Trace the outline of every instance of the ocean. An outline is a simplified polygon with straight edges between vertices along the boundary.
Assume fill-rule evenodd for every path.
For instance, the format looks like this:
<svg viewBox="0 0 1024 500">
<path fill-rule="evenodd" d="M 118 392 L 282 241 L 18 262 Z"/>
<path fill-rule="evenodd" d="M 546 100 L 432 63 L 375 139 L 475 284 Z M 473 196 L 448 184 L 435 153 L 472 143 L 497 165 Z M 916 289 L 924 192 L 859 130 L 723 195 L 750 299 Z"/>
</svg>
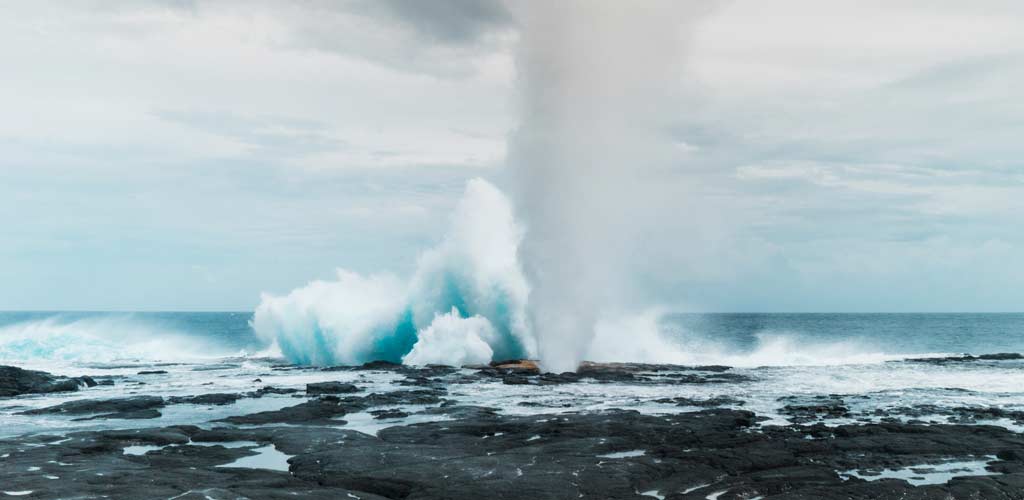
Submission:
<svg viewBox="0 0 1024 500">
<path fill-rule="evenodd" d="M 1024 352 L 1024 313 L 690 313 L 665 315 L 661 322 L 664 335 L 700 360 L 713 361 L 719 356 L 748 365 L 822 364 L 826 362 L 845 365 L 874 355 L 880 360 L 901 357 L 1010 352 Z M 76 362 L 131 358 L 169 361 L 192 355 L 256 353 L 269 347 L 252 332 L 252 312 L 32 312 L 0 312 L 0 362 Z M 144 348 L 163 343 L 180 351 L 161 349 L 148 351 Z M 781 348 L 781 343 L 790 349 L 785 352 L 768 353 L 764 351 Z M 779 354 L 779 359 L 766 358 L 771 354 Z M 628 339 L 630 332 L 622 332 L 623 339 Z"/>
<path fill-rule="evenodd" d="M 967 405 L 994 406 L 1010 410 L 1024 409 L 1024 361 L 1012 359 L 963 362 L 927 362 L 916 359 L 1024 351 L 1024 314 L 674 314 L 662 318 L 662 333 L 688 353 L 690 365 L 731 365 L 733 372 L 750 376 L 750 381 L 687 387 L 654 385 L 578 384 L 540 390 L 535 386 L 512 386 L 499 383 L 466 385 L 452 389 L 452 397 L 462 402 L 498 408 L 514 414 L 548 411 L 553 407 L 584 409 L 630 408 L 645 412 L 677 412 L 687 408 L 657 402 L 667 397 L 711 398 L 728 397 L 742 402 L 743 407 L 780 423 L 788 422 L 781 401 L 831 394 L 857 397 L 846 402 L 862 415 L 876 409 L 929 405 L 951 408 Z M 46 312 L 0 312 L 0 363 L 71 376 L 86 375 L 116 379 L 120 383 L 79 392 L 29 396 L 0 400 L 2 435 L 206 422 L 236 414 L 279 408 L 294 403 L 288 396 L 245 399 L 231 405 L 203 408 L 188 405 L 169 407 L 157 421 L 78 421 L 62 416 L 28 417 L 19 412 L 81 398 L 114 397 L 146 393 L 165 397 L 248 390 L 263 385 L 301 389 L 306 383 L 325 379 L 321 368 L 292 366 L 273 349 L 257 337 L 250 326 L 251 312 L 142 312 L 138 313 Z M 382 425 L 378 420 L 349 418 L 349 427 L 376 430 Z M 383 372 L 362 381 L 386 387 L 394 375 Z M 623 342 L 628 342 L 629 331 L 622 331 Z M 147 370 L 167 373 L 138 375 Z"/>
</svg>

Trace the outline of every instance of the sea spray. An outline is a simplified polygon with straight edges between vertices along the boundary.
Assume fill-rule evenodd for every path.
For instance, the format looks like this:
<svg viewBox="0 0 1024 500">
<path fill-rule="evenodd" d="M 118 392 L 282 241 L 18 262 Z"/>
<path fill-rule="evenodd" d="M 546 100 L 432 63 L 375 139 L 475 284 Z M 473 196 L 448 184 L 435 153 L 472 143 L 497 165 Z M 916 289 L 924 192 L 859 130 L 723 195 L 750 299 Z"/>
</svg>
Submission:
<svg viewBox="0 0 1024 500">
<path fill-rule="evenodd" d="M 285 357 L 295 363 L 320 365 L 351 364 L 381 360 L 414 364 L 431 363 L 459 364 L 485 362 L 495 358 L 537 357 L 537 348 L 526 319 L 527 284 L 518 262 L 517 251 L 522 233 L 515 220 L 508 199 L 488 182 L 477 179 L 467 182 L 466 191 L 452 216 L 450 229 L 438 246 L 421 254 L 414 276 L 406 282 L 391 274 L 365 275 L 339 269 L 336 280 L 312 282 L 283 296 L 264 294 L 251 322 L 254 330 L 265 341 L 275 343 Z M 466 345 L 453 346 L 463 340 Z"/>
<path fill-rule="evenodd" d="M 70 313 L 37 317 L 0 326 L 0 364 L 14 364 L 52 371 L 56 367 L 64 367 L 68 364 L 82 364 L 86 365 L 131 362 L 173 362 L 198 361 L 241 354 L 237 347 L 218 342 L 197 331 L 189 332 L 164 323 L 153 317 L 128 313 Z"/>
<path fill-rule="evenodd" d="M 478 315 L 466 318 L 461 316 L 457 308 L 453 308 L 449 313 L 436 315 L 430 325 L 419 333 L 417 341 L 410 352 L 402 358 L 403 363 L 420 366 L 432 364 L 445 364 L 457 366 L 480 364 L 486 364 L 492 360 L 493 352 L 491 346 L 499 341 L 497 333 L 488 319 Z"/>
<path fill-rule="evenodd" d="M 671 131 L 680 113 L 678 90 L 687 41 L 695 23 L 707 9 L 708 2 L 567 0 L 558 2 L 526 2 L 509 4 L 519 18 L 518 86 L 521 118 L 509 144 L 508 171 L 515 209 L 498 189 L 483 180 L 471 181 L 452 218 L 451 229 L 438 246 L 422 254 L 413 277 L 407 282 L 392 275 L 364 276 L 341 270 L 336 281 L 316 282 L 282 297 L 264 295 L 253 322 L 254 329 L 295 362 L 314 364 L 355 363 L 377 359 L 411 363 L 450 363 L 523 357 L 540 358 L 542 369 L 559 372 L 573 370 L 587 357 L 625 361 L 686 360 L 679 346 L 666 342 L 650 312 L 652 304 L 672 303 L 660 291 L 680 286 L 674 276 L 705 266 L 687 256 L 721 250 L 693 228 L 701 226 L 692 215 L 708 209 L 689 201 L 686 176 L 679 176 L 680 147 Z M 653 277 L 668 286 L 649 286 L 642 278 Z M 682 244 L 689 234 L 702 244 Z"/>
<path fill-rule="evenodd" d="M 679 201 L 686 193 L 678 190 L 665 197 L 662 175 L 679 155 L 677 145 L 668 132 L 678 115 L 677 100 L 686 36 L 707 6 L 705 2 L 568 0 L 556 2 L 528 2 L 512 4 L 520 18 L 521 34 L 518 61 L 521 119 L 508 153 L 515 203 L 527 231 L 522 247 L 523 263 L 532 289 L 528 309 L 538 341 L 543 368 L 554 371 L 574 370 L 590 348 L 599 322 L 637 301 L 635 276 L 646 266 L 670 273 L 670 268 L 640 256 L 653 256 L 660 260 L 678 246 L 677 238 L 667 247 L 657 221 L 685 216 Z M 622 332 L 617 343 L 629 343 L 629 332 Z M 664 245 L 664 251 L 649 250 Z"/>
</svg>

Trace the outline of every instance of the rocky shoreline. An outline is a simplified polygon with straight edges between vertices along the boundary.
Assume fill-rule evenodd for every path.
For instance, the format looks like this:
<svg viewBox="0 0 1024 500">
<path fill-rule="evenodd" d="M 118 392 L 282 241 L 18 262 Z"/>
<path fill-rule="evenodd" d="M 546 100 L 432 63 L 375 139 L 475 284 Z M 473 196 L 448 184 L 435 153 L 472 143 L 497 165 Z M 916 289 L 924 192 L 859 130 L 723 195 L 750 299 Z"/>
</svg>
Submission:
<svg viewBox="0 0 1024 500">
<path fill-rule="evenodd" d="M 239 498 L 480 499 L 656 498 L 673 499 L 916 499 L 1024 499 L 1024 436 L 1000 426 L 976 424 L 980 420 L 1018 417 L 999 414 L 999 408 L 948 410 L 945 421 L 915 421 L 914 412 L 936 414 L 928 409 L 902 408 L 873 421 L 857 422 L 839 394 L 778 402 L 794 424 L 770 425 L 734 398 L 670 398 L 663 403 L 701 408 L 690 412 L 654 415 L 619 409 L 576 411 L 556 407 L 543 414 L 512 415 L 484 406 L 462 404 L 449 396 L 452 388 L 497 380 L 510 385 L 561 385 L 607 383 L 686 385 L 736 383 L 744 378 L 725 367 L 680 367 L 668 365 L 588 364 L 575 373 L 541 374 L 531 363 L 513 362 L 462 370 L 442 366 L 419 369 L 383 363 L 323 370 L 324 381 L 308 384 L 305 391 L 267 387 L 255 391 L 168 398 L 150 395 L 101 400 L 82 399 L 23 412 L 41 417 L 56 415 L 98 419 L 150 419 L 173 405 L 225 405 L 270 394 L 295 398 L 295 403 L 278 409 L 228 417 L 209 422 L 139 429 L 79 431 L 61 435 L 29 435 L 0 440 L 0 498 L 234 499 Z M 359 370 L 390 373 L 392 390 L 369 392 L 359 384 L 331 380 L 331 372 Z M 347 418 L 396 419 L 412 415 L 425 421 L 385 427 L 374 435 L 343 428 Z M 62 378 L 39 379 L 41 372 L 24 373 L 45 388 Z"/>
</svg>

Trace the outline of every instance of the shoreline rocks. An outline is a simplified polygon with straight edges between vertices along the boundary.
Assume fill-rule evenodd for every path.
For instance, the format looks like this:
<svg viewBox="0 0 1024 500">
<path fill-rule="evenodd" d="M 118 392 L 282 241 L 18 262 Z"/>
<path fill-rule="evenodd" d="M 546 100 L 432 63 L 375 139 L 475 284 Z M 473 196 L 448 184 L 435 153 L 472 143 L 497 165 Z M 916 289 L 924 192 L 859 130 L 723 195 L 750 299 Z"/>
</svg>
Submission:
<svg viewBox="0 0 1024 500">
<path fill-rule="evenodd" d="M 993 419 L 1024 420 L 1024 411 L 986 407 L 893 406 L 864 409 L 855 395 L 791 395 L 774 401 L 793 424 L 773 425 L 717 384 L 694 389 L 685 384 L 743 383 L 751 372 L 715 366 L 681 367 L 621 363 L 589 364 L 578 373 L 542 373 L 529 363 L 517 361 L 459 370 L 448 367 L 411 367 L 382 363 L 307 372 L 340 372 L 355 383 L 329 381 L 284 388 L 265 387 L 247 392 L 77 400 L 26 411 L 21 415 L 66 416 L 81 419 L 155 419 L 166 405 L 226 406 L 245 398 L 278 397 L 275 401 L 217 409 L 213 415 L 198 407 L 190 425 L 126 422 L 114 426 L 148 425 L 152 428 L 72 432 L 65 435 L 29 435 L 0 440 L 0 491 L 28 492 L 26 498 L 214 499 L 357 498 L 366 500 L 497 499 L 561 500 L 566 498 L 699 500 L 930 499 L 1024 498 L 1024 435 L 996 426 L 975 424 Z M 522 387 L 501 387 L 509 382 L 541 386 L 535 390 L 572 394 L 580 389 L 599 390 L 607 383 L 633 384 L 642 391 L 659 384 L 659 399 L 635 399 L 642 408 L 649 402 L 660 403 L 667 413 L 647 414 L 627 409 L 583 410 L 562 398 L 519 401 L 517 408 L 469 405 L 463 395 L 479 390 L 522 391 Z M 940 477 L 941 484 L 916 485 L 890 477 L 895 470 L 913 478 Z M 953 469 L 952 481 L 938 473 L 961 462 L 975 465 Z M 931 424 L 906 419 L 942 415 Z M 236 410 L 253 412 L 210 420 Z"/>
<path fill-rule="evenodd" d="M 132 397 L 99 400 L 78 400 L 65 402 L 57 405 L 20 412 L 21 415 L 45 415 L 50 414 L 73 415 L 94 415 L 80 420 L 109 419 L 144 419 L 157 418 L 162 415 L 157 409 L 165 406 L 165 400 L 158 396 L 136 396 Z"/>
<path fill-rule="evenodd" d="M 14 397 L 26 394 L 42 394 L 60 392 L 70 392 L 77 391 L 83 387 L 95 387 L 98 383 L 89 376 L 75 377 L 62 377 L 39 371 L 27 370 L 12 366 L 0 365 L 0 398 Z"/>
<path fill-rule="evenodd" d="M 387 427 L 374 436 L 336 427 L 322 427 L 319 415 L 293 419 L 288 426 L 273 425 L 202 428 L 188 425 L 119 431 L 76 432 L 64 437 L 35 435 L 0 441 L 0 481 L 5 490 L 34 492 L 30 498 L 193 498 L 192 491 L 214 498 L 346 498 L 407 500 L 491 498 L 552 500 L 568 498 L 641 499 L 657 496 L 673 500 L 716 498 L 721 500 L 778 499 L 919 499 L 1020 498 L 1024 487 L 1024 437 L 1002 428 L 984 426 L 895 424 L 762 426 L 753 412 L 730 409 L 712 409 L 669 415 L 645 415 L 629 409 L 517 416 L 464 407 L 453 420 Z M 878 477 L 878 470 L 904 468 L 925 475 L 954 460 L 973 460 L 988 464 L 982 475 L 964 475 L 942 484 L 915 486 L 898 479 L 865 480 L 848 472 L 861 471 L 864 478 Z M 270 451 L 285 455 L 287 471 L 270 469 L 229 466 L 241 458 L 261 456 Z"/>
</svg>

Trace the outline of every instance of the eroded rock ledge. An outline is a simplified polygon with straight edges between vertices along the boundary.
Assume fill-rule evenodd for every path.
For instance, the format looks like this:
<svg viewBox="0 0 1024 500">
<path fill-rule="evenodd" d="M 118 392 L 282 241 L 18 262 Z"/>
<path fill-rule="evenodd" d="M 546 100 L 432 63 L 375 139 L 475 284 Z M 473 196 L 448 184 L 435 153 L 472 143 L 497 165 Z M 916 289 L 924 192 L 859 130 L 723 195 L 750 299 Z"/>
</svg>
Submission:
<svg viewBox="0 0 1024 500">
<path fill-rule="evenodd" d="M 126 431 L 78 432 L 63 438 L 40 436 L 0 442 L 0 483 L 5 491 L 32 491 L 29 498 L 248 498 L 497 499 L 636 498 L 703 499 L 716 494 L 719 500 L 753 499 L 892 498 L 923 499 L 972 498 L 1021 498 L 1024 493 L 1024 437 L 1001 428 L 988 426 L 881 424 L 830 427 L 814 426 L 759 427 L 753 412 L 717 409 L 667 416 L 645 416 L 631 410 L 513 417 L 479 409 L 454 420 L 388 428 L 373 436 L 343 429 L 313 425 L 251 428 L 182 426 Z M 991 475 L 955 478 L 947 484 L 914 487 L 901 480 L 869 481 L 839 474 L 843 471 L 918 466 L 959 458 L 996 457 L 987 459 Z M 222 467 L 268 446 L 289 456 L 288 471 Z M 124 454 L 129 446 L 150 446 L 140 454 Z"/>
<path fill-rule="evenodd" d="M 71 378 L 52 375 L 46 372 L 27 370 L 11 366 L 0 365 L 0 398 L 11 397 L 27 394 L 36 394 L 75 391 L 82 387 L 89 387 L 96 386 L 97 382 L 88 376 Z"/>
<path fill-rule="evenodd" d="M 0 492 L 17 492 L 26 498 L 211 499 L 357 498 L 366 500 L 634 498 L 746 500 L 761 499 L 1024 499 L 1024 436 L 998 426 L 915 422 L 896 419 L 930 409 L 889 408 L 889 421 L 826 425 L 851 414 L 841 395 L 781 399 L 778 405 L 800 425 L 769 426 L 753 412 L 737 409 L 744 401 L 730 398 L 668 398 L 659 402 L 702 409 L 686 413 L 653 416 L 626 410 L 580 412 L 551 409 L 551 413 L 525 416 L 504 414 L 492 408 L 459 404 L 453 393 L 472 383 L 494 383 L 512 376 L 535 385 L 622 382 L 638 385 L 716 383 L 733 374 L 727 367 L 660 367 L 656 365 L 592 365 L 574 374 L 542 374 L 524 362 L 459 371 L 449 367 L 413 368 L 382 364 L 335 370 L 389 370 L 401 374 L 389 391 L 371 392 L 357 383 L 311 383 L 305 390 L 268 388 L 246 393 L 172 397 L 142 396 L 109 400 L 79 400 L 29 412 L 51 415 L 127 415 L 155 411 L 169 404 L 225 405 L 242 398 L 284 393 L 299 400 L 281 409 L 225 418 L 216 422 L 145 429 L 77 432 L 62 436 L 28 436 L 0 441 Z M 376 418 L 402 418 L 412 413 L 443 420 L 388 427 L 373 436 L 344 428 L 346 418 L 362 411 Z M 915 486 L 903 479 L 884 479 L 886 471 L 899 469 L 923 476 L 952 462 L 982 464 L 943 483 Z M 276 466 L 244 458 L 280 458 Z"/>
</svg>

